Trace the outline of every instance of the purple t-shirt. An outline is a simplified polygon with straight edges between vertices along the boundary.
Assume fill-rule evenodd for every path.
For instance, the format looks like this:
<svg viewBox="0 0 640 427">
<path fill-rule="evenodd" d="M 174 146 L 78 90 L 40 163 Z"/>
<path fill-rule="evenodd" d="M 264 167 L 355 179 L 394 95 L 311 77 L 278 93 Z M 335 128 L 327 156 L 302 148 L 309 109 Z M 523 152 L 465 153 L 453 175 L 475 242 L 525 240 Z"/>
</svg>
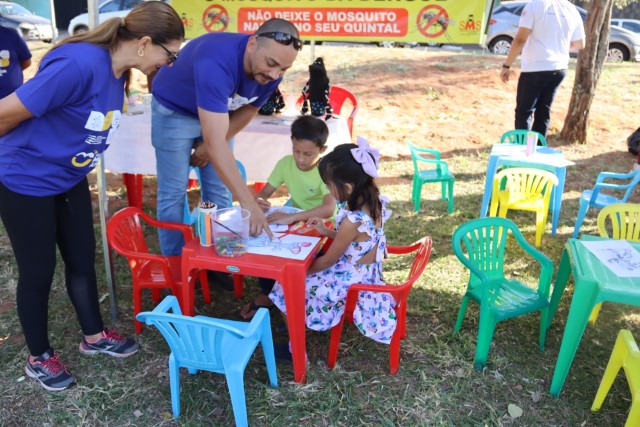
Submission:
<svg viewBox="0 0 640 427">
<path fill-rule="evenodd" d="M 0 181 L 8 188 L 17 193 L 34 196 L 49 196 L 64 193 L 74 186 L 89 172 L 94 168 L 119 125 L 124 98 L 124 79 L 115 77 L 112 70 L 111 57 L 108 50 L 89 43 L 70 43 L 55 49 L 44 57 L 35 76 L 16 90 L 17 96 L 34 117 L 23 122 L 16 128 L 0 138 Z"/>
<path fill-rule="evenodd" d="M 19 86 L 23 84 L 23 73 L 21 63 L 31 58 L 32 56 L 24 40 L 18 34 L 15 30 L 0 26 L 0 100 L 15 91 Z"/>
<path fill-rule="evenodd" d="M 277 87 L 281 79 L 262 85 L 246 76 L 243 63 L 245 49 L 250 36 L 236 33 L 209 33 L 193 39 L 180 51 L 179 58 L 171 67 L 162 67 L 153 81 L 153 95 L 161 104 L 170 109 L 196 118 L 198 107 L 210 112 L 223 113 L 235 110 L 247 104 L 257 107 L 262 106 Z"/>
</svg>

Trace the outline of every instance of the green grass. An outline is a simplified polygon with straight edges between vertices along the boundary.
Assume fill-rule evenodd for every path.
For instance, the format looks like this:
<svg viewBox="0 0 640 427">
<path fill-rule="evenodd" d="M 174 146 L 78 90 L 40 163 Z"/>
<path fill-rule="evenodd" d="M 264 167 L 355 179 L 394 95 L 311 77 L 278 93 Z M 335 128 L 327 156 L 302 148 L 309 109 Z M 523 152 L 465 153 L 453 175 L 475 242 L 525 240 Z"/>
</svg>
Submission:
<svg viewBox="0 0 640 427">
<path fill-rule="evenodd" d="M 605 304 L 596 325 L 587 327 L 559 400 L 548 393 L 574 287 L 571 281 L 548 333 L 545 352 L 537 348 L 539 315 L 529 315 L 498 324 L 485 371 L 476 373 L 473 367 L 478 321 L 478 308 L 471 303 L 460 334 L 451 334 L 468 273 L 453 256 L 450 236 L 460 223 L 476 217 L 480 208 L 489 149 L 485 144 L 477 152 L 452 149 L 444 154 L 455 176 L 455 211 L 449 216 L 436 186 L 424 186 L 421 212 L 413 213 L 410 202 L 412 167 L 407 157 L 386 159 L 382 162 L 380 185 L 384 194 L 389 195 L 394 213 L 385 231 L 391 244 L 407 244 L 425 235 L 431 236 L 435 244 L 429 265 L 409 296 L 407 337 L 402 344 L 399 374 L 388 375 L 388 348 L 363 337 L 351 326 L 346 326 L 335 370 L 326 369 L 329 333 L 307 332 L 309 363 L 306 384 L 294 384 L 291 364 L 278 363 L 279 388 L 270 389 L 259 349 L 245 371 L 246 398 L 250 423 L 254 426 L 499 426 L 622 426 L 628 412 L 630 395 L 622 374 L 616 381 L 599 414 L 591 413 L 590 407 L 619 328 L 636 330 L 640 322 L 639 308 L 622 305 Z M 136 356 L 119 361 L 106 357 L 83 357 L 76 349 L 82 334 L 64 288 L 62 269 L 57 272 L 51 294 L 49 331 L 53 345 L 78 379 L 78 385 L 62 393 L 47 393 L 23 373 L 28 354 L 14 307 L 17 272 L 6 232 L 0 228 L 0 426 L 170 426 L 233 425 L 233 415 L 224 377 L 203 371 L 196 376 L 181 373 L 181 418 L 172 420 L 167 366 L 168 348 L 157 331 L 146 327 L 138 338 L 143 347 Z M 627 171 L 632 160 L 626 156 L 586 159 L 569 172 L 557 237 L 550 237 L 550 224 L 543 238 L 542 250 L 557 266 L 565 241 L 571 234 L 578 205 L 577 194 L 591 185 L 600 170 Z M 133 334 L 132 303 L 128 265 L 120 256 L 114 255 L 119 320 L 112 322 L 99 245 L 97 258 L 102 312 L 106 323 L 127 334 Z M 238 319 L 238 310 L 258 293 L 255 280 L 249 279 L 244 298 L 238 301 L 225 292 L 213 291 L 213 305 L 205 305 L 198 291 L 195 305 L 199 314 Z M 508 271 L 524 280 L 534 280 L 536 267 L 526 259 L 516 256 L 508 260 Z M 391 259 L 384 271 L 389 282 L 402 281 L 408 266 L 407 259 Z M 532 243 L 534 239 L 533 213 L 509 214 Z M 110 192 L 112 212 L 124 205 L 126 199 L 121 191 Z M 589 213 L 582 231 L 595 233 L 595 214 Z M 523 415 L 515 420 L 507 413 L 510 403 L 523 409 Z M 145 179 L 146 188 L 155 187 L 154 179 Z M 274 335 L 275 342 L 286 342 L 286 337 Z M 280 323 L 276 312 L 272 312 L 273 324 Z M 144 208 L 153 213 L 155 208 L 151 203 Z M 145 309 L 153 308 L 148 297 Z"/>
</svg>

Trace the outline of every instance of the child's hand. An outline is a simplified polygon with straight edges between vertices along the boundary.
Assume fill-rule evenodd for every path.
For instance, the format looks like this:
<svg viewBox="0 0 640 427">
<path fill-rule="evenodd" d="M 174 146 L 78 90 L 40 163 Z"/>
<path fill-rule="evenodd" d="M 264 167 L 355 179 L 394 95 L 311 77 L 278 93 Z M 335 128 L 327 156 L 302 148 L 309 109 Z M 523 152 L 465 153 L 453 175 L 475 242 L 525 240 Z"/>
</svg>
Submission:
<svg viewBox="0 0 640 427">
<path fill-rule="evenodd" d="M 268 201 L 262 198 L 256 198 L 256 201 L 258 205 L 262 210 L 264 212 L 268 211 L 271 207 L 271 203 Z"/>
<path fill-rule="evenodd" d="M 289 225 L 297 221 L 297 220 L 294 214 L 289 214 L 282 212 L 275 212 L 267 217 L 267 221 L 271 224 L 285 224 Z"/>
<path fill-rule="evenodd" d="M 325 226 L 325 221 L 321 218 L 317 217 L 313 217 L 306 222 L 306 226 L 311 229 L 314 229 L 319 233 L 324 236 L 328 236 L 330 232 L 332 232 L 333 231 Z"/>
</svg>

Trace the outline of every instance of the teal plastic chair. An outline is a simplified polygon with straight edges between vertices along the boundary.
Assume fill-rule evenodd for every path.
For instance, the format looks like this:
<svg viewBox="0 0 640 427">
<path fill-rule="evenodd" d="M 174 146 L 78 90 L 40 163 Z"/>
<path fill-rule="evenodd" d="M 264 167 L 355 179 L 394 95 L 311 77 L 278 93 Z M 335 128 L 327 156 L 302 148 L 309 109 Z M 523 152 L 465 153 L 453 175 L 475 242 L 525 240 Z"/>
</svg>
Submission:
<svg viewBox="0 0 640 427">
<path fill-rule="evenodd" d="M 180 414 L 180 368 L 187 368 L 190 374 L 196 374 L 198 370 L 204 370 L 224 374 L 230 394 L 236 426 L 248 426 L 244 384 L 244 371 L 259 342 L 262 346 L 271 387 L 277 387 L 277 376 L 269 314 L 268 309 L 260 308 L 250 322 L 243 322 L 219 319 L 202 316 L 191 317 L 182 315 L 178 301 L 174 296 L 167 296 L 153 311 L 140 313 L 136 316 L 139 321 L 156 327 L 162 334 L 170 347 L 169 366 L 171 399 L 173 416 L 177 418 Z"/>
<path fill-rule="evenodd" d="M 541 312 L 538 348 L 544 349 L 549 303 L 550 286 L 553 272 L 553 264 L 551 260 L 526 241 L 519 229 L 512 221 L 504 218 L 489 217 L 468 221 L 457 228 L 452 237 L 453 250 L 456 256 L 470 272 L 470 276 L 466 291 L 461 303 L 454 329 L 454 334 L 460 330 L 470 299 L 480 305 L 478 337 L 474 365 L 475 370 L 481 371 L 486 363 L 496 324 L 501 321 L 537 311 Z M 509 232 L 524 251 L 540 264 L 540 276 L 536 287 L 530 286 L 518 280 L 505 277 L 504 268 L 505 254 Z"/>
<path fill-rule="evenodd" d="M 609 172 L 602 172 L 598 175 L 595 185 L 592 189 L 586 190 L 581 194 L 579 209 L 574 227 L 572 238 L 577 238 L 579 233 L 580 228 L 588 211 L 589 207 L 602 208 L 614 203 L 625 203 L 629 198 L 640 181 L 640 169 L 639 169 L 626 174 L 622 174 Z M 613 195 L 603 194 L 600 190 L 625 191 L 621 198 L 617 198 Z M 606 183 L 605 180 L 614 180 L 623 181 L 620 184 Z"/>
<path fill-rule="evenodd" d="M 422 186 L 426 183 L 441 182 L 441 200 L 448 200 L 448 213 L 452 213 L 454 208 L 454 200 L 453 191 L 455 179 L 454 175 L 450 173 L 447 163 L 441 159 L 440 151 L 435 149 L 421 148 L 414 145 L 410 142 L 407 142 L 410 150 L 414 168 L 414 172 L 412 192 L 412 200 L 414 207 L 414 212 L 418 212 L 420 208 Z M 419 164 L 425 164 L 430 165 L 430 169 L 421 169 Z"/>
<path fill-rule="evenodd" d="M 183 223 L 189 225 L 193 227 L 197 222 L 198 218 L 198 214 L 197 207 L 190 208 L 187 194 L 185 193 L 184 211 L 183 218 Z M 240 161 L 236 160 L 237 166 L 246 185 L 247 180 L 245 167 Z M 197 181 L 200 182 L 201 181 L 200 172 L 199 168 L 194 167 L 190 167 L 188 172 L 194 171 L 197 177 Z M 197 235 L 199 234 L 196 226 L 193 232 Z M 201 192 L 201 199 L 202 197 L 202 189 Z"/>
<path fill-rule="evenodd" d="M 539 132 L 519 129 L 515 130 L 511 130 L 504 133 L 501 138 L 500 143 L 502 144 L 506 143 L 511 144 L 522 145 L 526 145 L 527 133 L 532 132 L 538 135 L 538 145 L 547 146 L 547 142 L 545 137 L 541 134 Z"/>
</svg>

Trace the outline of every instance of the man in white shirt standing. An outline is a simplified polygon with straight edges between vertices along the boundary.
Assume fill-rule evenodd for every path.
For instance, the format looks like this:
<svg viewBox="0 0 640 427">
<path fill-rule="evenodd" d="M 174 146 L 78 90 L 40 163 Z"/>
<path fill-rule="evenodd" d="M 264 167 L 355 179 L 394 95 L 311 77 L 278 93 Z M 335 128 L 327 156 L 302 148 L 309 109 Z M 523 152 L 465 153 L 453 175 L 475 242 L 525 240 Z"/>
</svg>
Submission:
<svg viewBox="0 0 640 427">
<path fill-rule="evenodd" d="M 510 78 L 510 67 L 517 56 L 521 53 L 521 72 L 518 81 L 515 116 L 515 128 L 535 130 L 546 137 L 549 126 L 551 107 L 556 91 L 566 74 L 570 51 L 578 51 L 584 47 L 585 34 L 582 20 L 575 6 L 566 0 L 534 0 L 524 6 L 519 24 L 519 28 L 506 59 L 502 66 L 500 77 L 505 84 Z"/>
</svg>

